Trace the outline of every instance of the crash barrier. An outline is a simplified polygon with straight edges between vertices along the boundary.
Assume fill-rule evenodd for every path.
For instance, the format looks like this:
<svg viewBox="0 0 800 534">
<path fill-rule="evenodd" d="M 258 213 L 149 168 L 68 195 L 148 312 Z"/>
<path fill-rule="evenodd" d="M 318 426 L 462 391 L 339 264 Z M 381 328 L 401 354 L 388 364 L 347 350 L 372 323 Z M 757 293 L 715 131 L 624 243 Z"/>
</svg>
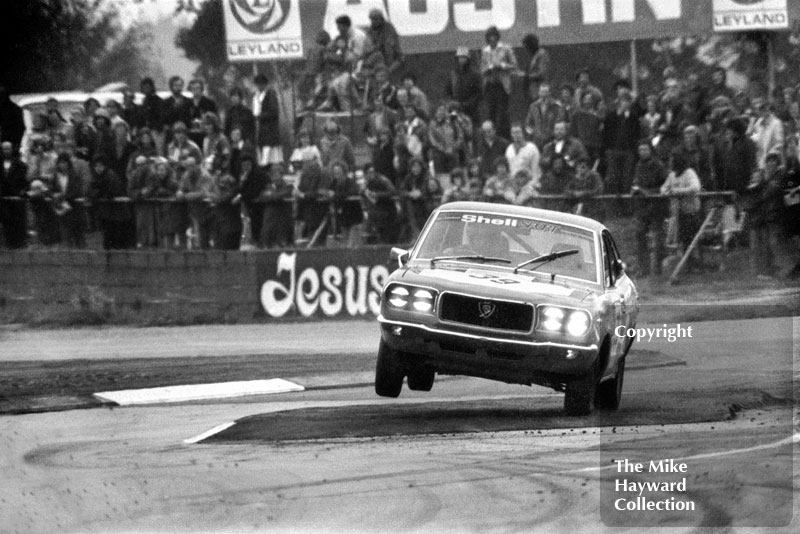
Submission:
<svg viewBox="0 0 800 534">
<path fill-rule="evenodd" d="M 196 322 L 246 322 L 256 320 L 269 320 L 317 318 L 355 318 L 374 317 L 378 312 L 380 290 L 392 267 L 388 246 L 366 246 L 356 249 L 334 249 L 246 251 L 145 251 L 25 250 L 4 251 L 0 253 L 0 315 L 5 322 L 56 321 L 103 322 L 146 322 L 190 324 Z"/>
<path fill-rule="evenodd" d="M 201 247 L 198 217 L 191 215 L 191 205 L 206 207 L 202 215 L 208 232 L 214 233 L 215 210 L 224 210 L 217 219 L 230 219 L 230 206 L 238 206 L 242 229 L 239 248 L 245 250 L 262 246 L 253 236 L 259 234 L 264 220 L 256 220 L 251 211 L 254 206 L 290 208 L 291 212 L 283 211 L 278 219 L 279 223 L 286 224 L 291 217 L 290 240 L 299 247 L 308 248 L 316 246 L 359 246 L 363 244 L 378 244 L 378 232 L 373 228 L 369 219 L 371 208 L 368 200 L 360 195 L 344 198 L 301 200 L 295 197 L 284 199 L 262 199 L 247 203 L 242 202 L 218 204 L 208 200 L 189 201 L 170 198 L 134 200 L 126 197 L 92 200 L 81 198 L 68 202 L 47 198 L 0 197 L 0 207 L 27 204 L 33 234 L 51 233 L 55 236 L 36 235 L 40 244 L 60 243 L 65 224 L 75 225 L 75 208 L 81 211 L 78 215 L 81 231 L 97 229 L 97 209 L 102 206 L 119 206 L 118 214 L 127 214 L 131 229 L 138 228 L 137 233 L 146 225 L 148 233 L 158 240 L 154 243 L 138 243 L 143 248 L 185 248 L 191 250 Z M 629 194 L 580 197 L 561 195 L 539 195 L 525 204 L 534 207 L 576 213 L 602 221 L 619 216 L 631 216 L 645 201 L 650 207 L 660 202 L 665 210 L 673 208 L 680 196 Z M 401 241 L 410 241 L 418 229 L 407 215 L 411 203 L 424 202 L 430 210 L 440 203 L 441 196 L 434 196 L 426 200 L 400 193 L 394 197 L 397 216 L 398 235 Z M 350 204 L 362 210 L 365 222 L 356 226 L 354 233 L 340 224 L 341 216 Z M 707 208 L 729 204 L 734 193 L 730 191 L 716 192 L 701 192 L 699 196 Z M 317 227 L 310 229 L 303 228 L 303 209 L 313 209 L 314 205 L 319 205 L 324 213 Z M 678 234 L 677 217 L 671 217 L 669 235 Z M 211 237 L 212 245 L 220 246 Z"/>
</svg>

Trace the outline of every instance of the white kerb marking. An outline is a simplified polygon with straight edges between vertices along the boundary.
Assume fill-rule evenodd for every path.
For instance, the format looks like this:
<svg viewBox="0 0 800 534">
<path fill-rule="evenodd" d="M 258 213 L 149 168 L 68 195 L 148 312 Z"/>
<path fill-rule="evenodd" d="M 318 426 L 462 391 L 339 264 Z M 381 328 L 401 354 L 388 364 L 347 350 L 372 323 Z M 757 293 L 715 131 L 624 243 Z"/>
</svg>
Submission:
<svg viewBox="0 0 800 534">
<path fill-rule="evenodd" d="M 156 388 L 112 391 L 96 393 L 93 395 L 100 400 L 114 402 L 121 406 L 181 402 L 201 400 L 221 399 L 255 395 L 260 395 L 304 391 L 304 386 L 282 379 L 275 379 L 231 382 L 207 384 L 169 386 Z"/>
<path fill-rule="evenodd" d="M 209 430 L 191 438 L 184 440 L 183 443 L 188 444 L 195 444 L 229 428 L 235 424 L 235 422 L 229 422 L 217 426 Z"/>
</svg>

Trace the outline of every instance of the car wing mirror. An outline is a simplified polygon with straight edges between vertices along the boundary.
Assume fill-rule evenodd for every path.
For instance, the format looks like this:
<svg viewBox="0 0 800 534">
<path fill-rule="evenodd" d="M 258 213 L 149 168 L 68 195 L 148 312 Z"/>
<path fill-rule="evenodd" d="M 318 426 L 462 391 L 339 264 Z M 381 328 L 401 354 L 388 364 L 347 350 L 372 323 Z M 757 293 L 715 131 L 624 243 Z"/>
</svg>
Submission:
<svg viewBox="0 0 800 534">
<path fill-rule="evenodd" d="M 408 261 L 410 254 L 408 250 L 402 248 L 396 247 L 392 247 L 390 252 L 390 256 L 392 260 L 397 260 L 399 267 L 403 267 Z"/>
</svg>

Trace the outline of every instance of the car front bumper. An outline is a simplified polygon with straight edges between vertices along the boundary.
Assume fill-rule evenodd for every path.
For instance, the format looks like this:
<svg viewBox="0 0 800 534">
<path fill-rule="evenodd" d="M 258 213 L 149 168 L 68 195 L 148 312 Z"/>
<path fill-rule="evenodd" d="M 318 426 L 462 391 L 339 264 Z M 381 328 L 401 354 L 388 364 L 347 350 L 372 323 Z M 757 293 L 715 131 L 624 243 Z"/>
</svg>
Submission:
<svg viewBox="0 0 800 534">
<path fill-rule="evenodd" d="M 381 326 L 382 339 L 391 348 L 401 353 L 405 357 L 432 366 L 441 374 L 460 374 L 499 380 L 512 383 L 552 385 L 576 376 L 582 376 L 592 371 L 598 352 L 598 346 L 593 343 L 587 345 L 545 341 L 514 339 L 499 334 L 470 333 L 416 323 L 385 319 L 382 315 L 377 318 Z"/>
</svg>

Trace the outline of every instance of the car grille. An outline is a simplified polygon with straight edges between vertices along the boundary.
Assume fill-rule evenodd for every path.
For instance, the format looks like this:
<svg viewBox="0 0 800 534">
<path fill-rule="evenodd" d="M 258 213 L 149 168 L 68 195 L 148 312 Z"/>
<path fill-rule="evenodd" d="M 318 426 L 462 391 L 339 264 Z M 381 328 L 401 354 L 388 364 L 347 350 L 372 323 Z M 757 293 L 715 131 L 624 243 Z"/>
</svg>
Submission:
<svg viewBox="0 0 800 534">
<path fill-rule="evenodd" d="M 499 330 L 527 332 L 531 330 L 534 316 L 534 309 L 532 305 L 519 303 L 474 297 L 450 293 L 445 293 L 440 297 L 439 315 L 441 320 Z"/>
</svg>

